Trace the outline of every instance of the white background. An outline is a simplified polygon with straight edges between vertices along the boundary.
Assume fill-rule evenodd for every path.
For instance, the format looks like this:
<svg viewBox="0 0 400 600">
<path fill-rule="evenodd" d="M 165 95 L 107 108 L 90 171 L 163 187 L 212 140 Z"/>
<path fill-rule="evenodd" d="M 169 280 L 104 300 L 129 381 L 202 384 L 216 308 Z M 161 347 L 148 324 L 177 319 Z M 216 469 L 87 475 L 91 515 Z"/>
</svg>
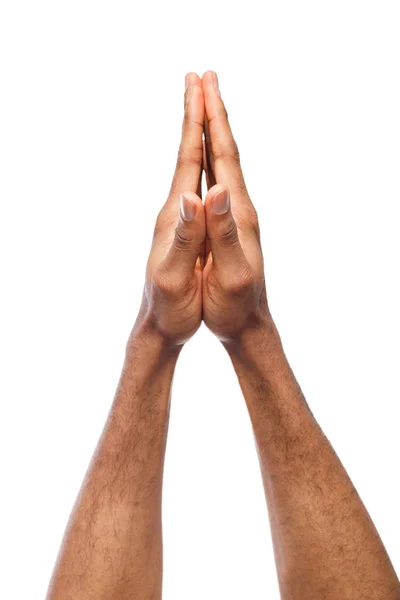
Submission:
<svg viewBox="0 0 400 600">
<path fill-rule="evenodd" d="M 382 536 L 396 567 L 400 571 L 399 406 L 400 292 L 399 288 L 400 8 L 397 1 L 273 2 L 115 2 L 2 0 L 0 14 L 1 375 L 1 575 L 0 596 L 9 600 L 43 598 L 66 521 L 113 397 L 123 359 L 125 343 L 140 303 L 144 269 L 155 217 L 168 192 L 179 142 L 184 72 L 216 69 L 238 143 L 248 186 L 261 220 L 270 304 L 293 368 L 314 412 L 347 467 Z M 254 444 L 244 404 L 227 355 L 204 327 L 181 355 L 175 378 L 164 492 L 165 599 L 279 598 L 268 525 Z"/>
</svg>

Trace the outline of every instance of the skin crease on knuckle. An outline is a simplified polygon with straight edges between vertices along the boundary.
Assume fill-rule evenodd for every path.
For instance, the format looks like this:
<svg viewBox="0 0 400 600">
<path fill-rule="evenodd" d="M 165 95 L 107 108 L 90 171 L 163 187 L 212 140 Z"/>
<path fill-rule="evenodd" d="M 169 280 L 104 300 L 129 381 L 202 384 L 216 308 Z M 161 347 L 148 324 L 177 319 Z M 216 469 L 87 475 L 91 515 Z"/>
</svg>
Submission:
<svg viewBox="0 0 400 600">
<path fill-rule="evenodd" d="M 229 160 L 232 161 L 239 166 L 240 164 L 240 154 L 236 142 L 232 141 L 230 144 L 224 145 L 217 145 L 213 148 L 212 153 L 212 157 L 215 162 L 221 161 L 225 161 Z"/>
<path fill-rule="evenodd" d="M 174 271 L 164 268 L 159 268 L 153 278 L 152 294 L 155 300 L 158 298 L 167 299 L 176 302 L 177 306 L 176 309 L 182 310 L 185 306 L 185 301 L 186 297 L 193 289 L 193 280 L 182 277 L 179 271 Z"/>
<path fill-rule="evenodd" d="M 201 148 L 196 149 L 195 147 L 190 150 L 184 149 L 180 149 L 177 160 L 177 169 L 181 170 L 191 166 L 200 167 L 202 163 L 202 153 L 203 149 Z"/>
<path fill-rule="evenodd" d="M 244 265 L 242 266 L 238 266 L 234 273 L 229 274 L 223 279 L 224 283 L 224 289 L 227 295 L 232 297 L 233 299 L 238 296 L 243 295 L 247 295 L 251 296 L 255 281 L 253 273 L 249 265 Z"/>
<path fill-rule="evenodd" d="M 165 234 L 166 231 L 169 231 L 176 226 L 177 219 L 176 215 L 169 212 L 168 213 L 164 206 L 163 208 L 159 213 L 157 217 L 155 226 L 154 231 L 153 240 L 161 235 Z"/>
<path fill-rule="evenodd" d="M 179 223 L 176 229 L 173 243 L 177 250 L 185 250 L 193 244 L 195 237 L 187 228 L 185 229 L 182 225 L 182 223 Z"/>
<path fill-rule="evenodd" d="M 201 128 L 189 116 L 189 104 L 185 106 L 183 137 L 169 197 L 158 216 L 147 269 L 142 304 L 127 345 L 124 365 L 110 412 L 66 530 L 46 600 L 86 600 L 90 598 L 160 600 L 162 596 L 162 497 L 164 464 L 173 376 L 181 348 L 204 322 L 226 348 L 245 399 L 256 445 L 266 498 L 282 600 L 400 600 L 400 585 L 386 550 L 345 469 L 313 415 L 288 362 L 268 306 L 257 214 L 249 198 L 240 165 L 239 153 L 231 133 L 215 74 L 208 72 L 201 79 L 193 72 L 186 77 L 198 88 L 189 101 L 203 102 L 204 114 L 216 114 L 206 129 L 206 147 L 212 150 L 217 185 L 220 171 L 228 175 L 232 213 L 208 214 L 212 207 L 207 201 L 204 215 L 200 197 L 194 199 L 198 211 L 190 223 L 179 220 L 179 196 L 197 189 L 202 172 Z M 196 375 L 206 377 L 207 364 L 196 365 Z M 213 246 L 214 254 L 201 246 L 199 238 Z M 207 223 L 214 231 L 207 241 Z M 199 266 L 199 252 L 207 259 Z M 191 180 L 191 189 L 180 189 Z"/>
<path fill-rule="evenodd" d="M 223 246 L 232 246 L 238 243 L 238 236 L 237 227 L 235 223 L 232 218 L 228 223 L 223 223 L 219 228 L 219 232 L 218 237 L 219 243 Z"/>
<path fill-rule="evenodd" d="M 241 216 L 239 221 L 240 225 L 238 226 L 243 227 L 247 226 L 251 229 L 255 230 L 258 235 L 260 234 L 260 230 L 258 217 L 257 213 L 253 207 L 241 211 Z"/>
</svg>

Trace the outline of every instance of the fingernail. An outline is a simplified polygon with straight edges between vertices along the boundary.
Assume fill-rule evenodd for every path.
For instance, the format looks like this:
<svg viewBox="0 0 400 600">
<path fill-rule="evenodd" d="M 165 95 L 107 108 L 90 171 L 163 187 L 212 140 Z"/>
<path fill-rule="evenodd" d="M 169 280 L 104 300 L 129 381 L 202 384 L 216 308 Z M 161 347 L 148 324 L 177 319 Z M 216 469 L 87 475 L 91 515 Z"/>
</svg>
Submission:
<svg viewBox="0 0 400 600">
<path fill-rule="evenodd" d="M 219 83 L 217 74 L 214 72 L 212 72 L 212 78 L 214 86 L 219 96 L 221 96 L 220 90 L 219 87 Z"/>
<path fill-rule="evenodd" d="M 219 215 L 224 214 L 229 210 L 230 202 L 230 195 L 228 189 L 224 189 L 217 193 L 212 202 L 213 209 L 215 213 Z"/>
<path fill-rule="evenodd" d="M 187 74 L 185 77 L 185 91 L 187 90 L 189 83 L 189 78 Z"/>
<path fill-rule="evenodd" d="M 181 216 L 184 221 L 191 221 L 194 219 L 195 213 L 195 207 L 193 203 L 183 194 L 181 195 L 180 196 L 180 208 Z"/>
</svg>

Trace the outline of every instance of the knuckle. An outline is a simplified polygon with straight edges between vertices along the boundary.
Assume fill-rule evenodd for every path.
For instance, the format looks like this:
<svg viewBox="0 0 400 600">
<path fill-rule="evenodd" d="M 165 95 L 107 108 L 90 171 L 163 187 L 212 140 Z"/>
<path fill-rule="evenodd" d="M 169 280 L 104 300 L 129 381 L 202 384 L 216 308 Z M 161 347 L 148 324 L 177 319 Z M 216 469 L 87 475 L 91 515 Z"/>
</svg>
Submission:
<svg viewBox="0 0 400 600">
<path fill-rule="evenodd" d="M 245 221 L 247 222 L 250 227 L 258 232 L 259 232 L 259 222 L 257 213 L 254 207 L 250 206 L 246 212 L 244 216 Z"/>
<path fill-rule="evenodd" d="M 191 245 L 193 241 L 193 237 L 189 231 L 183 227 L 181 223 L 177 227 L 175 231 L 174 242 L 173 242 L 176 249 L 181 250 L 186 250 Z"/>
<path fill-rule="evenodd" d="M 168 279 L 165 272 L 161 270 L 157 270 L 153 275 L 152 282 L 154 290 L 162 295 L 164 295 L 168 292 L 169 284 Z"/>
<path fill-rule="evenodd" d="M 172 215 L 167 214 L 163 207 L 158 214 L 155 225 L 154 232 L 154 237 L 155 237 L 166 230 L 171 228 L 177 221 L 170 216 Z"/>
<path fill-rule="evenodd" d="M 182 133 L 184 137 L 186 133 L 191 130 L 199 128 L 203 130 L 204 125 L 202 121 L 198 120 L 191 115 L 189 108 L 189 104 L 186 104 L 183 121 Z"/>
<path fill-rule="evenodd" d="M 260 232 L 259 221 L 256 209 L 254 208 L 248 195 L 247 194 L 243 197 L 246 201 L 245 205 L 241 206 L 236 217 L 238 229 L 246 235 L 251 231 L 253 231 L 259 236 Z"/>
<path fill-rule="evenodd" d="M 257 233 L 258 235 L 260 232 L 260 227 L 258 218 L 257 213 L 250 222 L 253 228 Z"/>
<path fill-rule="evenodd" d="M 175 298 L 179 296 L 181 291 L 181 286 L 179 281 L 169 273 L 163 269 L 159 269 L 153 276 L 153 286 L 157 294 L 164 298 Z"/>
<path fill-rule="evenodd" d="M 185 148 L 181 146 L 178 153 L 177 162 L 177 170 L 189 167 L 191 166 L 200 167 L 202 163 L 203 155 L 203 149 L 199 147 L 192 146 L 191 148 Z"/>
<path fill-rule="evenodd" d="M 189 103 L 185 103 L 185 107 L 183 119 L 183 134 L 185 133 L 185 129 L 189 128 L 190 127 L 194 124 L 195 124 L 191 116 L 189 109 Z"/>
<path fill-rule="evenodd" d="M 160 211 L 157 217 L 154 230 L 154 237 L 156 237 L 164 228 L 164 220 L 162 212 Z"/>
<path fill-rule="evenodd" d="M 254 275 L 248 266 L 236 268 L 235 270 L 227 280 L 224 287 L 227 293 L 234 296 L 236 295 L 240 295 L 246 292 L 253 286 L 254 282 Z"/>
<path fill-rule="evenodd" d="M 238 237 L 237 228 L 235 223 L 232 219 L 222 227 L 219 233 L 219 241 L 221 245 L 228 246 L 232 246 L 238 242 Z"/>
<path fill-rule="evenodd" d="M 213 157 L 215 161 L 225 161 L 229 160 L 239 165 L 240 163 L 240 155 L 238 147 L 233 137 L 231 140 L 223 144 L 220 143 L 215 145 L 213 149 Z"/>
</svg>

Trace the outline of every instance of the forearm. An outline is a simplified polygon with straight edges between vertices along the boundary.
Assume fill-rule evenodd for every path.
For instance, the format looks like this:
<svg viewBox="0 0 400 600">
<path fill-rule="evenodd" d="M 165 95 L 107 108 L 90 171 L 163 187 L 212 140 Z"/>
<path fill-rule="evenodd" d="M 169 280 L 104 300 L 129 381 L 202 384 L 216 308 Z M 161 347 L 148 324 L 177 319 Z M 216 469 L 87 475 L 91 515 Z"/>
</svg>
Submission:
<svg viewBox="0 0 400 600">
<path fill-rule="evenodd" d="M 186 76 L 185 111 L 179 155 L 169 195 L 158 215 L 146 269 L 142 309 L 128 345 L 124 368 L 110 414 L 70 520 L 48 595 L 48 600 L 103 600 L 123 600 L 127 599 L 156 600 L 161 599 L 162 559 L 161 518 L 161 493 L 171 385 L 175 364 L 182 346 L 197 330 L 201 323 L 201 272 L 197 265 L 199 255 L 204 252 L 205 236 L 205 216 L 201 198 L 196 195 L 202 176 L 204 103 L 201 81 L 195 73 Z"/>
<path fill-rule="evenodd" d="M 383 545 L 369 516 L 344 468 L 311 413 L 287 362 L 278 334 L 272 322 L 268 322 L 264 327 L 243 337 L 240 343 L 231 344 L 228 348 L 246 400 L 254 430 L 268 505 L 282 597 L 286 599 L 327 598 L 331 600 L 351 600 L 363 597 L 396 600 L 400 599 L 400 589 L 397 578 Z"/>
<path fill-rule="evenodd" d="M 91 597 L 123 600 L 130 597 L 161 598 L 162 543 L 161 538 L 161 495 L 163 468 L 168 419 L 171 383 L 178 352 L 166 349 L 158 336 L 139 325 L 134 331 L 128 344 L 123 372 L 107 422 L 70 520 L 48 595 L 49 600 L 61 600 L 72 597 L 81 600 Z"/>
</svg>

